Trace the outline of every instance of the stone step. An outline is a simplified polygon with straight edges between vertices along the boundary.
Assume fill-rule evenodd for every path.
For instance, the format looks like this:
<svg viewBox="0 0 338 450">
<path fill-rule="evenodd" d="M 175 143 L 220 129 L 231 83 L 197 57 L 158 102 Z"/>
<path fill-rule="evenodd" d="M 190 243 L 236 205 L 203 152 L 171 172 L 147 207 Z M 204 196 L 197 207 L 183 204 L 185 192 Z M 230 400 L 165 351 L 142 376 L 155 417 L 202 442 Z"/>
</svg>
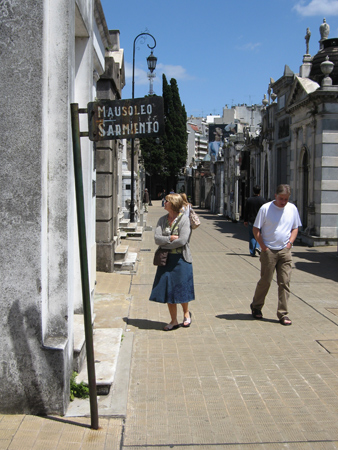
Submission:
<svg viewBox="0 0 338 450">
<path fill-rule="evenodd" d="M 129 247 L 130 246 L 121 244 L 117 246 L 114 253 L 115 254 L 115 258 L 114 261 L 120 261 L 124 260 L 128 253 L 128 249 Z"/>
<path fill-rule="evenodd" d="M 99 328 L 94 330 L 93 335 L 94 350 L 95 370 L 97 390 L 97 395 L 108 395 L 109 392 L 114 380 L 121 343 L 122 333 L 123 332 L 122 328 Z M 88 385 L 87 364 L 84 364 L 82 369 L 76 378 L 76 382 L 79 383 L 83 382 Z"/>
<path fill-rule="evenodd" d="M 138 225 L 136 222 L 132 222 L 134 223 L 130 223 L 126 226 L 121 226 L 121 223 L 120 225 L 120 229 L 122 229 L 122 230 L 127 232 L 127 233 L 131 231 L 133 231 L 137 229 Z"/>
<path fill-rule="evenodd" d="M 136 270 L 135 268 L 138 254 L 133 252 L 128 252 L 128 253 L 123 260 L 115 260 L 114 263 L 114 268 L 116 272 L 121 272 L 132 271 Z"/>
<path fill-rule="evenodd" d="M 84 322 L 84 318 L 83 314 L 74 314 L 74 336 L 73 359 L 73 370 L 78 373 L 80 372 L 83 367 L 86 356 L 85 337 Z M 95 314 L 91 321 L 94 323 Z"/>
<path fill-rule="evenodd" d="M 133 236 L 142 237 L 143 231 L 143 227 L 139 226 L 136 226 L 136 227 L 132 229 L 130 228 L 126 230 L 128 235 L 128 237 Z"/>
<path fill-rule="evenodd" d="M 99 417 L 117 417 L 126 418 L 130 373 L 132 357 L 133 341 L 133 332 L 127 332 L 122 335 L 121 344 L 119 351 L 116 369 L 113 382 L 108 395 L 102 395 L 97 397 L 98 409 Z M 68 409 L 65 416 L 68 417 L 90 417 L 91 414 L 90 399 L 75 398 L 74 401 L 70 402 Z"/>
<path fill-rule="evenodd" d="M 121 228 L 128 227 L 129 223 L 130 223 L 130 219 L 122 219 L 119 223 L 119 227 Z"/>
</svg>

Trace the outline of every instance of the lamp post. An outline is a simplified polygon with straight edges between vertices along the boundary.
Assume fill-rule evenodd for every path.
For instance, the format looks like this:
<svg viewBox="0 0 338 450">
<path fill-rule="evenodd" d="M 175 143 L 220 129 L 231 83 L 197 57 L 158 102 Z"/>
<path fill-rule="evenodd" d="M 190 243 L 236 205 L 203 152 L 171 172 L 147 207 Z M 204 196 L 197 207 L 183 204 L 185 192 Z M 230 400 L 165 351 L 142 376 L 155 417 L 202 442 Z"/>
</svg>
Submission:
<svg viewBox="0 0 338 450">
<path fill-rule="evenodd" d="M 152 176 L 153 172 L 152 161 L 152 154 L 150 150 L 149 155 L 150 163 L 149 180 L 149 206 L 152 206 L 151 198 L 152 192 Z M 156 144 L 159 145 L 161 141 L 160 142 L 160 138 L 157 137 L 155 140 Z"/>
<path fill-rule="evenodd" d="M 132 99 L 134 99 L 135 72 L 135 45 L 138 38 L 142 36 L 150 36 L 154 42 L 154 46 L 147 45 L 151 51 L 151 55 L 147 59 L 148 68 L 151 72 L 155 69 L 156 65 L 157 59 L 153 54 L 152 50 L 156 47 L 156 41 L 154 37 L 150 34 L 145 32 L 146 33 L 141 33 L 134 39 L 133 46 L 133 59 L 132 82 Z M 134 138 L 132 138 L 131 143 L 131 192 L 130 215 L 130 222 L 134 222 L 134 211 L 135 207 L 134 196 Z"/>
<path fill-rule="evenodd" d="M 152 176 L 152 162 L 151 151 L 149 152 L 150 166 L 149 177 L 149 206 L 152 206 L 151 198 L 152 190 L 152 186 L 151 182 Z"/>
</svg>

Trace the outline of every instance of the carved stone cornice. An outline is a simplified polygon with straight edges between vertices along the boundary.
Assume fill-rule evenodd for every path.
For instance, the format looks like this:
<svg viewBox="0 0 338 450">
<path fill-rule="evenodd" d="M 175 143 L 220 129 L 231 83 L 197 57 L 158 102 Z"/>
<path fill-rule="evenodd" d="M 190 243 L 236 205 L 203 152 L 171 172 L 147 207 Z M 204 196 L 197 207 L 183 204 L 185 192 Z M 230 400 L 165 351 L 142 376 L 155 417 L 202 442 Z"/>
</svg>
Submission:
<svg viewBox="0 0 338 450">
<path fill-rule="evenodd" d="M 95 18 L 98 28 L 99 29 L 102 41 L 105 47 L 105 49 L 108 49 L 111 45 L 111 41 L 110 36 L 105 17 L 101 3 L 99 0 L 95 0 L 94 13 Z"/>
<path fill-rule="evenodd" d="M 305 107 L 311 103 L 323 103 L 328 101 L 336 103 L 337 99 L 338 90 L 338 86 L 332 86 L 331 88 L 319 89 L 311 93 L 305 98 L 296 103 L 292 104 L 287 108 L 287 112 L 291 114 L 297 110 L 301 108 Z"/>
<path fill-rule="evenodd" d="M 311 103 L 310 95 L 304 99 L 291 105 L 287 108 L 287 112 L 290 114 L 291 114 L 297 110 L 306 106 L 307 105 Z"/>
</svg>

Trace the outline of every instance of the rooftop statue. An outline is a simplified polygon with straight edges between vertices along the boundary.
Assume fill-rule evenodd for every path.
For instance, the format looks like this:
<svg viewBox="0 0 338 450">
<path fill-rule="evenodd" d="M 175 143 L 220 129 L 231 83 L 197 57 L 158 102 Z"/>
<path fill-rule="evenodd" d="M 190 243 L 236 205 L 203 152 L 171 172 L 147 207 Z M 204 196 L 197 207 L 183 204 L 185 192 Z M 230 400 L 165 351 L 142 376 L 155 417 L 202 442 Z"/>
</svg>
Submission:
<svg viewBox="0 0 338 450">
<path fill-rule="evenodd" d="M 330 26 L 326 23 L 326 19 L 324 18 L 322 23 L 319 28 L 321 37 L 321 41 L 322 41 L 328 38 L 330 30 Z"/>
<path fill-rule="evenodd" d="M 306 43 L 306 55 L 309 55 L 309 43 L 311 35 L 310 29 L 308 28 L 307 28 L 305 37 Z"/>
</svg>

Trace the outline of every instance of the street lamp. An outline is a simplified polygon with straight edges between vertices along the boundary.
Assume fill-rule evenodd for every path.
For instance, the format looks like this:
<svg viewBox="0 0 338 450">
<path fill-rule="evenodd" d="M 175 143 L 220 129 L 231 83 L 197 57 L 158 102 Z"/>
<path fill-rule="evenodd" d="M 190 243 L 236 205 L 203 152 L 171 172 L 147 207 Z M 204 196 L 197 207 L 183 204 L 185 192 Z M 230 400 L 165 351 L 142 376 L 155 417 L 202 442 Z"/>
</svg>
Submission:
<svg viewBox="0 0 338 450">
<path fill-rule="evenodd" d="M 148 73 L 149 85 L 149 95 L 153 95 L 154 94 L 153 87 L 153 79 L 154 79 L 156 75 L 153 73 L 156 67 L 157 59 L 153 54 L 152 50 L 151 53 L 151 54 L 147 59 L 147 63 L 149 71 Z"/>
<path fill-rule="evenodd" d="M 135 45 L 138 38 L 142 36 L 150 36 L 154 42 L 154 46 L 147 45 L 151 51 L 151 55 L 147 59 L 148 68 L 151 72 L 155 69 L 156 65 L 157 59 L 153 54 L 152 50 L 156 47 L 156 40 L 151 34 L 147 33 L 141 33 L 134 39 L 133 46 L 133 59 L 132 82 L 132 99 L 134 99 L 135 72 Z M 132 138 L 131 143 L 131 192 L 130 215 L 130 222 L 134 222 L 134 210 L 135 206 L 134 197 L 134 138 Z"/>
</svg>

